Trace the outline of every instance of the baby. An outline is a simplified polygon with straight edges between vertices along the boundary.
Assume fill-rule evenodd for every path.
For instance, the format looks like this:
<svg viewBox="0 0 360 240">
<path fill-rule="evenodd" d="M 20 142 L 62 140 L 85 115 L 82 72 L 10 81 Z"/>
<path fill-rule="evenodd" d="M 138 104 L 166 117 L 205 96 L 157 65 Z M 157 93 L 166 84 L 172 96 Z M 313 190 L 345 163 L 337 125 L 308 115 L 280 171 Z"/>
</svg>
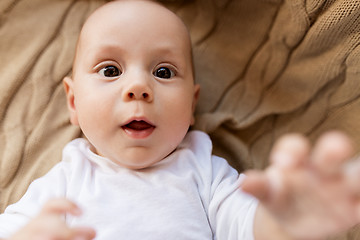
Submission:
<svg viewBox="0 0 360 240">
<path fill-rule="evenodd" d="M 322 137 L 312 151 L 306 139 L 298 135 L 284 136 L 275 146 L 270 157 L 272 164 L 265 172 L 254 171 L 239 175 L 224 159 L 212 155 L 212 145 L 208 135 L 199 131 L 187 131 L 194 122 L 193 116 L 199 93 L 199 86 L 194 83 L 191 43 L 187 29 L 177 16 L 157 3 L 141 0 L 112 1 L 94 12 L 86 22 L 79 37 L 71 78 L 67 76 L 64 80 L 71 123 L 80 127 L 87 138 L 73 140 L 64 148 L 62 161 L 43 177 L 33 182 L 21 200 L 7 208 L 4 214 L 0 215 L 0 239 L 62 239 L 100 239 L 106 240 L 123 239 L 170 240 L 230 239 L 255 240 L 282 239 L 310 239 L 322 237 L 345 229 L 359 222 L 359 192 L 354 183 L 360 180 L 342 167 L 345 160 L 350 158 L 353 152 L 349 139 L 341 133 L 333 132 Z"/>
</svg>

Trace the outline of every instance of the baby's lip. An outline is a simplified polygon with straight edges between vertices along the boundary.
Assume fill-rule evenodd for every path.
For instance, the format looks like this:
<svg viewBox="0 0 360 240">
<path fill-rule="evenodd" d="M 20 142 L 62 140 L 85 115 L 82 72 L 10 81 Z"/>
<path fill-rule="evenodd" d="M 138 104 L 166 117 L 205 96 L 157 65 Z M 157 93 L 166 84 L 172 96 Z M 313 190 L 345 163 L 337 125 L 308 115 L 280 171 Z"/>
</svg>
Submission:
<svg viewBox="0 0 360 240">
<path fill-rule="evenodd" d="M 141 130 L 143 128 L 151 127 L 155 127 L 155 123 L 154 125 L 151 121 L 144 117 L 134 117 L 129 119 L 122 124 L 122 127 L 128 127 L 137 129 Z"/>
<path fill-rule="evenodd" d="M 128 123 L 122 126 L 122 128 L 127 128 L 132 129 L 136 131 L 141 131 L 149 128 L 153 128 L 156 127 L 152 124 L 146 121 L 142 120 L 133 120 Z"/>
<path fill-rule="evenodd" d="M 129 137 L 135 138 L 138 139 L 142 139 L 148 137 L 152 133 L 155 128 L 155 125 L 146 119 L 144 118 L 134 118 L 136 119 L 131 119 L 121 126 L 121 127 Z"/>
</svg>

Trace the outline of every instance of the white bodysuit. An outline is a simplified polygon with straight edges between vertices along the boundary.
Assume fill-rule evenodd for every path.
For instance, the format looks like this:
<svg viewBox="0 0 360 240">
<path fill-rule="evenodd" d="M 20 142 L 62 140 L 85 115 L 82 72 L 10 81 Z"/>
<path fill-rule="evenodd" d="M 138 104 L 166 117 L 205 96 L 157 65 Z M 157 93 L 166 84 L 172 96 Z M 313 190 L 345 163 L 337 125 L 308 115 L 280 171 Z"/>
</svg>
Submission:
<svg viewBox="0 0 360 240">
<path fill-rule="evenodd" d="M 184 140 L 174 152 L 166 158 L 151 167 L 141 170 L 130 170 L 119 166 L 107 159 L 97 155 L 90 150 L 90 144 L 84 139 L 77 139 L 71 142 L 63 150 L 63 160 L 43 177 L 34 181 L 30 186 L 27 192 L 19 202 L 9 206 L 0 217 L 0 238 L 7 238 L 25 224 L 33 217 L 37 215 L 45 202 L 52 198 L 65 197 L 77 203 L 83 211 L 83 215 L 79 217 L 66 216 L 67 223 L 71 226 L 91 226 L 97 231 L 97 240 L 207 240 L 213 239 L 224 240 L 253 240 L 253 222 L 257 204 L 257 200 L 238 189 L 245 176 L 240 175 L 223 159 L 212 155 L 212 144 L 210 138 L 204 132 L 192 131 L 187 134 Z"/>
</svg>

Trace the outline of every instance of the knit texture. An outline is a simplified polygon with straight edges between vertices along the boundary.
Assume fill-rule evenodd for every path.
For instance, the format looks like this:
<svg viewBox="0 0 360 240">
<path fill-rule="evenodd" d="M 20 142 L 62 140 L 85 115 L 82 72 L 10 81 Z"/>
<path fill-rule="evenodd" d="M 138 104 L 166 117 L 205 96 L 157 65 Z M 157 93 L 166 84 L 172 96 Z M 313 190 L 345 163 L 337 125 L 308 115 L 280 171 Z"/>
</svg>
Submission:
<svg viewBox="0 0 360 240">
<path fill-rule="evenodd" d="M 252 168 L 264 169 L 268 163 L 268 154 L 275 139 L 288 132 L 300 132 L 314 140 L 324 131 L 336 128 L 347 132 L 354 140 L 360 151 L 360 46 L 360 0 L 162 0 L 162 2 L 182 18 L 188 27 L 192 37 L 197 84 L 201 85 L 201 95 L 197 110 L 195 128 L 209 133 L 214 143 L 214 153 L 228 159 L 229 163 L 240 171 Z M 61 152 L 66 143 L 82 134 L 78 128 L 70 125 L 62 83 L 62 79 L 70 73 L 77 38 L 82 25 L 89 14 L 107 1 L 102 0 L 0 0 L 0 213 L 9 204 L 18 200 L 25 191 L 32 180 L 42 175 L 61 159 Z M 355 229 L 333 239 L 343 240 L 360 238 L 360 232 Z"/>
</svg>

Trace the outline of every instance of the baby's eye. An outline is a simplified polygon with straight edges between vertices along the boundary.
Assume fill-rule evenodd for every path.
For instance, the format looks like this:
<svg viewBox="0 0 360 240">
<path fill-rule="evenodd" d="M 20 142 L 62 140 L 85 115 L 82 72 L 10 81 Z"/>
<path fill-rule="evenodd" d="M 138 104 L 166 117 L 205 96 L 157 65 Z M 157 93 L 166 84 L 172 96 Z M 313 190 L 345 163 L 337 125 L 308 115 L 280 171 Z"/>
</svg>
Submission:
<svg viewBox="0 0 360 240">
<path fill-rule="evenodd" d="M 97 72 L 103 76 L 108 77 L 116 77 L 122 74 L 121 73 L 121 72 L 116 66 L 110 65 L 108 66 L 107 66 L 99 70 L 101 71 Z"/>
<path fill-rule="evenodd" d="M 161 67 L 157 69 L 156 69 L 154 73 L 154 77 L 155 76 L 159 78 L 168 79 L 174 76 L 175 75 L 173 71 L 166 67 Z"/>
</svg>

